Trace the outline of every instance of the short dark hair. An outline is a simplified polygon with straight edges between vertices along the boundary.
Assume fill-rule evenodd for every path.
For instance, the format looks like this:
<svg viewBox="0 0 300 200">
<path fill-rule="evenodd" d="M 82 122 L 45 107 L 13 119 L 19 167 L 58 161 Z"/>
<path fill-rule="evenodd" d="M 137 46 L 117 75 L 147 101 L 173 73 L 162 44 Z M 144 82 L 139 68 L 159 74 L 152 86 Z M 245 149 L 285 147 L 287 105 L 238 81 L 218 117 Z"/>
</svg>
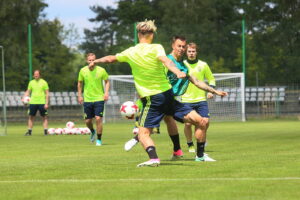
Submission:
<svg viewBox="0 0 300 200">
<path fill-rule="evenodd" d="M 175 41 L 179 39 L 179 40 L 184 41 L 186 41 L 186 38 L 184 36 L 180 36 L 176 35 L 172 37 L 172 44 L 176 42 Z"/>
</svg>

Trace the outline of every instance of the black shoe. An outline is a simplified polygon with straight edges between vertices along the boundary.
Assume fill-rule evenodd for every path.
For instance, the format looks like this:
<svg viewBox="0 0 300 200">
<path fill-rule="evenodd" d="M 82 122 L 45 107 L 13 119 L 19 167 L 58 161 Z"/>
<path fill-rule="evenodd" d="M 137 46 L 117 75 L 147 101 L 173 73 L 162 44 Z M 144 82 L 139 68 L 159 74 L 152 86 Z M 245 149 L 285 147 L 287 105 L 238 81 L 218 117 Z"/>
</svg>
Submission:
<svg viewBox="0 0 300 200">
<path fill-rule="evenodd" d="M 31 133 L 28 131 L 27 131 L 24 136 L 31 136 Z"/>
<path fill-rule="evenodd" d="M 44 132 L 44 136 L 47 136 L 48 135 L 47 132 Z"/>
</svg>

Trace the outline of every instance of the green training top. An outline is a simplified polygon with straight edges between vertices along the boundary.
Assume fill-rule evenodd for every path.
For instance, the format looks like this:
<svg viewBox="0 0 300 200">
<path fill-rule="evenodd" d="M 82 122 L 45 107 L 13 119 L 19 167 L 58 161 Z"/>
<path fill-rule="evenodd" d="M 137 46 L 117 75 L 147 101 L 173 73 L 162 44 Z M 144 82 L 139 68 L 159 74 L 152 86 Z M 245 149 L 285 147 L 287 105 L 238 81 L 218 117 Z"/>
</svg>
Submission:
<svg viewBox="0 0 300 200">
<path fill-rule="evenodd" d="M 85 66 L 80 70 L 78 78 L 78 81 L 82 81 L 84 84 L 84 102 L 90 102 L 103 101 L 104 99 L 104 95 L 103 80 L 107 80 L 108 79 L 108 75 L 105 69 L 99 66 L 95 66 L 93 70 L 89 70 L 88 66 Z"/>
<path fill-rule="evenodd" d="M 134 79 L 136 89 L 138 93 L 141 98 L 147 96 L 155 95 L 166 91 L 172 88 L 166 76 L 165 71 L 165 67 L 162 63 L 158 58 L 160 56 L 166 56 L 164 48 L 159 44 L 154 44 L 140 43 L 133 47 L 131 47 L 120 53 L 116 54 L 117 60 L 120 62 L 126 62 L 130 65 Z"/>
<path fill-rule="evenodd" d="M 211 85 L 215 86 L 215 79 L 207 63 L 200 60 L 199 61 L 193 64 L 188 63 L 185 59 L 184 64 L 188 67 L 189 71 L 189 75 L 195 76 L 198 80 L 202 81 L 206 78 L 208 82 L 209 85 Z M 206 101 L 206 93 L 205 91 L 200 89 L 193 84 L 189 84 L 189 85 L 185 93 L 181 96 L 182 98 L 182 102 L 187 103 L 194 103 L 202 101 Z"/>
<path fill-rule="evenodd" d="M 30 105 L 31 104 L 45 104 L 46 102 L 46 96 L 45 91 L 48 90 L 49 90 L 48 84 L 45 80 L 40 78 L 41 79 L 36 80 L 34 79 L 29 82 L 28 87 L 27 89 L 31 91 Z"/>
</svg>

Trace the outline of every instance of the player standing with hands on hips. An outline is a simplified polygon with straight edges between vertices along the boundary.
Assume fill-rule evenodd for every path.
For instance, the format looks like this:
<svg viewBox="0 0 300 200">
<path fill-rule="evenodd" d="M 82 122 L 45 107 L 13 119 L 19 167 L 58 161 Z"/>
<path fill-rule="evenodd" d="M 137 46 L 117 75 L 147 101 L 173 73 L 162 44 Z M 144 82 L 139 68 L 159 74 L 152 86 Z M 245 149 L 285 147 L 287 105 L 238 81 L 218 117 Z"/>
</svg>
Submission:
<svg viewBox="0 0 300 200">
<path fill-rule="evenodd" d="M 49 106 L 48 101 L 49 103 L 49 88 L 48 84 L 45 80 L 41 78 L 41 74 L 39 70 L 35 70 L 33 75 L 34 79 L 29 82 L 28 87 L 22 99 L 24 100 L 25 98 L 30 96 L 29 108 L 28 112 L 29 116 L 28 121 L 28 130 L 25 134 L 25 136 L 31 136 L 32 134 L 32 130 L 35 116 L 38 110 L 39 110 L 40 114 L 43 118 L 43 121 L 44 135 L 47 135 L 48 124 L 48 120 L 47 116 L 48 114 L 47 110 Z"/>
<path fill-rule="evenodd" d="M 94 53 L 88 53 L 86 59 L 86 60 L 89 65 L 82 68 L 79 72 L 77 90 L 78 88 L 78 102 L 84 106 L 84 111 L 85 117 L 84 115 L 86 125 L 91 131 L 91 135 L 90 142 L 95 142 L 95 131 L 93 127 L 93 118 L 95 118 L 96 124 L 97 137 L 96 146 L 102 146 L 102 138 L 103 126 L 102 121 L 104 109 L 104 101 L 107 101 L 109 97 L 109 90 L 110 84 L 108 79 L 108 75 L 105 69 L 101 67 L 94 64 L 96 57 Z M 84 84 L 84 97 L 82 97 L 83 86 Z M 104 82 L 104 89 L 103 86 L 103 80 Z"/>
</svg>

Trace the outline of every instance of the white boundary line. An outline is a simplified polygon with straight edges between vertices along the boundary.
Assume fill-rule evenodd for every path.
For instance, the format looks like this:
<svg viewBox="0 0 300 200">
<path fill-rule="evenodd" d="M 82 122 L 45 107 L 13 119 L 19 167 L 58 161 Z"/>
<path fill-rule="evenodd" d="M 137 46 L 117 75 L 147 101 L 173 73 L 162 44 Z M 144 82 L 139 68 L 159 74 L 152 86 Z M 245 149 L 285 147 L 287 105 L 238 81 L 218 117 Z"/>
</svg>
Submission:
<svg viewBox="0 0 300 200">
<path fill-rule="evenodd" d="M 248 177 L 250 178 L 199 178 L 185 179 L 187 178 L 179 179 L 181 178 L 175 179 L 146 179 L 148 178 L 142 179 L 47 179 L 43 180 L 43 179 L 22 180 L 1 180 L 0 183 L 84 183 L 105 182 L 142 182 L 146 181 L 155 182 L 161 182 L 192 181 L 285 181 L 296 180 L 300 180 L 300 177 L 284 177 L 264 178 L 252 178 Z"/>
</svg>

